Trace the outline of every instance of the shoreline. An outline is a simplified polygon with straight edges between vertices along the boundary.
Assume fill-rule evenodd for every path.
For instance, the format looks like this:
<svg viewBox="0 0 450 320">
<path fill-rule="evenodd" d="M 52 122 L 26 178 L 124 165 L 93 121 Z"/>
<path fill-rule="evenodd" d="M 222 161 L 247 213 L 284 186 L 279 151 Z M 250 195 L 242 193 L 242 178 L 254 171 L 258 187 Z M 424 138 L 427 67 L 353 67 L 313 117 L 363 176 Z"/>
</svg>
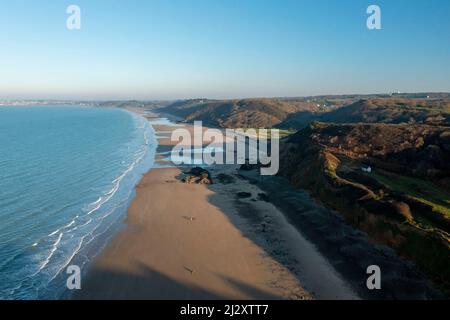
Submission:
<svg viewBox="0 0 450 320">
<path fill-rule="evenodd" d="M 4 190 L 8 190 L 10 204 L 3 202 L 3 243 L 1 272 L 4 282 L 0 289 L 0 295 L 5 298 L 18 299 L 69 299 L 72 293 L 66 286 L 68 266 L 76 265 L 84 272 L 91 261 L 121 228 L 129 205 L 134 197 L 135 187 L 152 164 L 156 147 L 146 145 L 147 137 L 152 145 L 153 130 L 145 119 L 134 113 L 116 109 L 99 109 L 79 106 L 67 107 L 54 105 L 43 107 L 28 106 L 25 110 L 17 110 L 13 107 L 5 113 L 5 119 L 16 119 L 17 124 L 34 122 L 32 131 L 20 130 L 21 125 L 14 125 L 9 131 L 14 135 L 20 131 L 26 134 L 17 134 L 17 142 L 30 156 L 37 157 L 36 164 L 24 170 L 20 165 L 20 148 L 5 158 L 18 166 L 3 166 L 4 171 L 14 173 L 14 179 L 4 180 Z M 65 134 L 67 126 L 73 126 L 84 132 L 77 136 Z M 38 147 L 40 142 L 46 147 L 44 153 L 34 154 L 34 146 Z M 33 135 L 34 130 L 42 130 L 44 139 Z M 28 187 L 15 183 L 19 180 L 29 181 Z M 118 135 L 105 139 L 112 129 Z M 53 118 L 51 127 L 45 120 Z M 48 163 L 49 167 L 42 167 L 42 163 Z M 61 149 L 52 150 L 57 144 Z M 22 220 L 27 224 L 16 224 Z M 83 147 L 79 147 L 82 139 Z M 53 123 L 59 124 L 53 128 Z"/>
<path fill-rule="evenodd" d="M 346 284 L 326 260 L 284 217 L 271 203 L 260 200 L 254 202 L 258 207 L 256 217 L 247 217 L 248 213 L 239 202 L 251 200 L 235 198 L 238 190 L 248 190 L 256 196 L 261 190 L 247 181 L 234 178 L 234 184 L 216 183 L 210 186 L 182 184 L 179 180 L 183 168 L 171 166 L 160 153 L 170 151 L 174 144 L 166 137 L 174 127 L 163 125 L 154 125 L 155 133 L 159 140 L 155 160 L 155 167 L 146 173 L 136 188 L 136 195 L 130 205 L 123 230 L 116 234 L 88 268 L 81 291 L 75 293 L 73 299 L 292 299 L 358 299 L 357 295 Z M 208 168 L 214 177 L 221 176 L 236 176 L 238 166 L 216 166 Z M 304 261 L 316 261 L 306 263 L 306 270 L 298 269 L 298 252 L 303 252 Z M 266 234 L 261 233 L 261 223 L 268 225 Z"/>
<path fill-rule="evenodd" d="M 368 243 L 364 235 L 341 222 L 338 213 L 332 213 L 320 203 L 275 177 L 259 177 L 255 171 L 241 171 L 237 165 L 215 165 L 208 168 L 215 183 L 207 186 L 195 186 L 196 191 L 185 197 L 192 185 L 181 184 L 180 179 L 186 166 L 175 166 L 167 159 L 174 144 L 169 138 L 172 131 L 177 128 L 188 128 L 192 133 L 192 125 L 184 123 L 179 124 L 177 118 L 167 119 L 161 115 L 127 110 L 145 117 L 154 129 L 157 145 L 153 166 L 135 187 L 136 195 L 131 201 L 126 218 L 121 221 L 122 227 L 100 252 L 101 258 L 96 256 L 85 272 L 88 286 L 71 297 L 77 299 L 238 299 L 313 299 L 340 300 L 401 298 L 425 299 L 440 295 L 426 285 L 426 281 L 408 263 L 397 258 L 387 249 Z M 191 205 L 210 206 L 203 211 L 214 213 L 228 231 L 224 232 L 222 240 L 235 231 L 240 235 L 233 240 L 240 244 L 238 252 L 246 242 L 253 251 L 241 252 L 241 256 L 251 257 L 252 262 L 246 262 L 246 267 L 264 266 L 256 271 L 257 276 L 252 278 L 247 274 L 235 274 L 235 268 L 228 268 L 223 274 L 231 274 L 240 281 L 232 278 L 212 279 L 204 275 L 193 280 L 192 275 L 202 272 L 202 268 L 183 265 L 172 260 L 153 268 L 147 268 L 160 258 L 166 256 L 165 251 L 179 253 L 181 245 L 162 241 L 162 249 L 157 246 L 165 236 L 151 238 L 147 233 L 137 237 L 129 230 L 152 229 L 143 222 L 156 212 L 136 212 L 145 209 L 155 210 L 155 204 L 149 204 L 154 194 L 165 188 L 169 189 L 157 201 L 163 199 L 169 204 L 163 209 L 173 216 L 184 211 Z M 365 267 L 370 261 L 382 265 L 392 283 L 403 283 L 407 286 L 420 285 L 406 292 L 389 283 L 382 292 L 368 291 L 365 285 L 366 277 Z M 212 268 L 217 271 L 227 262 L 230 250 L 222 250 L 222 254 L 211 254 L 211 246 L 198 246 L 198 235 L 185 235 L 189 252 L 208 252 L 207 259 L 200 264 L 210 266 L 212 261 L 218 260 L 222 263 Z M 126 261 L 149 259 L 139 267 L 121 263 L 120 253 L 131 250 L 140 252 L 124 257 Z M 177 225 L 175 220 L 164 225 L 163 232 L 169 234 L 178 234 L 186 225 Z M 219 232 L 210 227 L 219 223 L 203 222 L 202 231 L 206 236 Z M 323 232 L 338 226 L 340 237 Z M 173 267 L 174 263 L 179 264 L 178 269 L 166 273 L 167 265 Z M 251 194 L 252 198 L 241 198 L 237 195 L 242 192 Z M 160 252 L 150 259 L 146 250 Z M 166 199 L 173 199 L 182 203 L 174 206 Z M 157 223 L 164 222 L 162 216 L 154 217 Z M 185 220 L 193 215 L 177 215 Z M 133 212 L 132 208 L 137 201 L 141 202 Z M 295 210 L 291 205 L 292 200 L 297 204 Z M 218 181 L 224 177 L 233 181 Z M 112 283 L 109 288 L 105 288 L 105 283 Z M 318 227 L 316 219 L 323 221 Z M 236 287 L 248 289 L 239 291 Z M 186 271 L 191 277 L 185 277 Z M 123 292 L 114 293 L 110 290 Z"/>
<path fill-rule="evenodd" d="M 137 157 L 123 173 L 115 179 L 123 178 L 118 181 L 118 186 L 117 191 L 122 190 L 122 180 L 128 179 L 129 184 L 126 184 L 128 195 L 125 201 L 119 202 L 113 211 L 116 217 L 108 227 L 102 232 L 94 238 L 92 242 L 87 242 L 87 248 L 83 254 L 79 257 L 80 252 L 75 252 L 63 270 L 71 265 L 80 265 L 81 271 L 81 275 L 85 276 L 91 265 L 98 255 L 100 255 L 114 238 L 126 227 L 125 222 L 128 213 L 128 209 L 135 197 L 136 193 L 136 189 L 142 179 L 154 166 L 157 149 L 156 132 L 152 138 L 153 129 L 147 119 L 140 110 L 136 109 L 125 108 L 120 110 L 131 115 L 130 116 L 144 123 L 149 126 L 143 129 L 145 145 L 149 148 L 139 160 Z M 65 273 L 63 272 L 54 277 L 54 281 L 60 281 L 64 283 L 63 290 L 57 295 L 50 298 L 65 299 L 72 299 L 73 293 L 65 287 Z M 95 109 L 95 107 L 87 106 L 78 106 L 76 107 Z M 155 147 L 150 148 L 152 143 L 156 144 Z M 77 263 L 81 259 L 83 259 L 80 264 Z M 103 109 L 109 109 L 107 106 Z"/>
</svg>

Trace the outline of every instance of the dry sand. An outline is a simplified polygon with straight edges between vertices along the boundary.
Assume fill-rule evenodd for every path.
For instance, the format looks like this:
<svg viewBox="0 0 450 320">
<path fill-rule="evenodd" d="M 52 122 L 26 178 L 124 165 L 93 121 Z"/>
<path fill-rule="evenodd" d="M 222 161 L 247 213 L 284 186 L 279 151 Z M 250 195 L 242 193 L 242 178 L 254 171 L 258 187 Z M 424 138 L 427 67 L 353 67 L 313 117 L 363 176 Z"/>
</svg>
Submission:
<svg viewBox="0 0 450 320">
<path fill-rule="evenodd" d="M 125 230 L 118 234 L 95 260 L 82 284 L 82 290 L 75 295 L 74 299 L 309 299 L 313 296 L 303 288 L 305 283 L 315 297 L 328 299 L 343 298 L 358 298 L 346 285 L 316 249 L 299 234 L 273 205 L 255 198 L 261 190 L 247 181 L 236 178 L 236 168 L 232 166 L 217 166 L 211 169 L 214 179 L 220 174 L 233 177 L 233 183 L 216 183 L 212 186 L 184 184 L 179 181 L 181 168 L 164 168 L 152 169 L 142 180 L 137 188 L 137 194 L 129 209 Z M 167 152 L 173 144 L 168 138 L 159 138 L 159 152 Z M 168 136 L 173 127 L 155 126 L 159 136 Z M 252 199 L 240 199 L 235 195 L 239 190 L 252 193 Z M 157 161 L 161 165 L 169 165 L 160 154 Z M 248 207 L 255 211 L 249 216 Z"/>
</svg>

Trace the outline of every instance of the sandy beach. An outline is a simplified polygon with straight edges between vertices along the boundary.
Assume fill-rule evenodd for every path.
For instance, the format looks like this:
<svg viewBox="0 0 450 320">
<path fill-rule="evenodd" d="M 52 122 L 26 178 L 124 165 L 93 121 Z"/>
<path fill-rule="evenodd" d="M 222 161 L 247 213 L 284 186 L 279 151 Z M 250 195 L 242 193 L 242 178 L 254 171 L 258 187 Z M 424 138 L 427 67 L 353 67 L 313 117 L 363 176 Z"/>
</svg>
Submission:
<svg viewBox="0 0 450 320">
<path fill-rule="evenodd" d="M 168 137 L 173 126 L 155 126 L 159 142 L 156 168 L 146 174 L 137 187 L 136 196 L 129 208 L 126 226 L 108 245 L 104 251 L 95 259 L 82 283 L 82 290 L 76 293 L 74 299 L 299 299 L 358 299 L 357 295 L 350 289 L 327 261 L 319 253 L 284 217 L 276 207 L 262 198 L 263 192 L 255 185 L 239 177 L 237 166 L 216 166 L 209 168 L 215 184 L 211 185 L 186 184 L 179 181 L 184 169 L 171 166 L 165 155 L 174 144 Z M 251 196 L 241 197 L 243 191 Z"/>
</svg>

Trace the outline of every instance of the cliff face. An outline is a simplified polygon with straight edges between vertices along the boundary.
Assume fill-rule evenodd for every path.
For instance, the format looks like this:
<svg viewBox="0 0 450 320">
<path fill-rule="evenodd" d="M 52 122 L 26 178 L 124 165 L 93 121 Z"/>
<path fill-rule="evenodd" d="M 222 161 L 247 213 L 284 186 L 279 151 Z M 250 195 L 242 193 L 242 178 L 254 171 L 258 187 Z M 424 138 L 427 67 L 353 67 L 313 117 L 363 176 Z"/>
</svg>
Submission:
<svg viewBox="0 0 450 320">
<path fill-rule="evenodd" d="M 450 129 L 421 125 L 399 125 L 365 124 L 350 125 L 320 124 L 316 124 L 294 135 L 289 139 L 289 143 L 320 146 L 328 152 L 345 156 L 351 159 L 356 159 L 371 165 L 390 171 L 426 179 L 445 185 L 447 180 L 450 176 Z"/>
<path fill-rule="evenodd" d="M 314 123 L 291 137 L 282 144 L 280 159 L 280 174 L 288 178 L 296 187 L 309 190 L 311 194 L 328 206 L 343 214 L 350 224 L 367 232 L 374 241 L 391 246 L 401 255 L 413 261 L 447 292 L 450 292 L 450 197 L 449 179 L 450 175 L 450 129 L 423 125 L 393 125 L 371 124 L 345 125 Z"/>
</svg>

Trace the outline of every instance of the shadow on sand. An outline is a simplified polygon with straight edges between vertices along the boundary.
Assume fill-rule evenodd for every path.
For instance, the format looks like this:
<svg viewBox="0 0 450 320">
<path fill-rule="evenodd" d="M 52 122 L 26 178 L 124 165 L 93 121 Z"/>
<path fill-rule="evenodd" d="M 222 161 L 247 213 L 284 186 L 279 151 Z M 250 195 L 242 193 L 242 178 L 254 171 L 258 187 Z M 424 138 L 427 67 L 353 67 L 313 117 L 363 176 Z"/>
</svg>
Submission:
<svg viewBox="0 0 450 320">
<path fill-rule="evenodd" d="M 279 209 L 287 219 L 305 238 L 311 242 L 349 285 L 362 299 L 443 299 L 442 293 L 435 289 L 425 275 L 419 271 L 415 265 L 398 257 L 391 248 L 370 243 L 367 234 L 351 227 L 345 221 L 338 213 L 324 207 L 311 198 L 307 192 L 296 189 L 290 185 L 286 179 L 276 176 L 260 176 L 257 170 L 251 171 L 237 171 L 236 176 L 258 186 L 265 194 L 266 200 Z M 264 234 L 260 237 L 254 236 L 262 233 L 260 229 L 242 229 L 244 236 L 255 240 L 259 246 L 265 249 L 268 255 L 293 272 L 302 283 L 301 273 L 296 272 L 295 261 L 289 258 L 289 252 L 283 252 L 282 246 L 275 245 L 280 239 L 272 239 L 276 243 L 268 246 L 264 244 L 270 239 L 270 235 Z M 258 199 L 247 201 L 236 197 L 234 205 L 238 210 L 240 216 L 255 225 L 267 224 L 263 216 L 255 211 L 255 204 Z M 366 268 L 371 265 L 379 265 L 382 271 L 382 290 L 368 290 L 366 284 L 368 276 Z M 212 195 L 209 199 L 211 203 L 218 203 L 216 196 Z M 225 211 L 228 215 L 232 217 L 232 213 Z M 267 226 L 263 229 L 267 234 Z"/>
<path fill-rule="evenodd" d="M 75 300 L 222 300 L 231 299 L 232 297 L 213 292 L 193 285 L 180 282 L 169 277 L 141 263 L 137 263 L 139 267 L 137 272 L 133 274 L 127 272 L 123 272 L 98 268 L 92 268 L 87 276 L 86 281 L 83 281 L 86 285 L 71 297 Z M 267 300 L 276 300 L 281 298 L 244 283 L 219 275 L 224 281 L 250 299 Z"/>
</svg>

